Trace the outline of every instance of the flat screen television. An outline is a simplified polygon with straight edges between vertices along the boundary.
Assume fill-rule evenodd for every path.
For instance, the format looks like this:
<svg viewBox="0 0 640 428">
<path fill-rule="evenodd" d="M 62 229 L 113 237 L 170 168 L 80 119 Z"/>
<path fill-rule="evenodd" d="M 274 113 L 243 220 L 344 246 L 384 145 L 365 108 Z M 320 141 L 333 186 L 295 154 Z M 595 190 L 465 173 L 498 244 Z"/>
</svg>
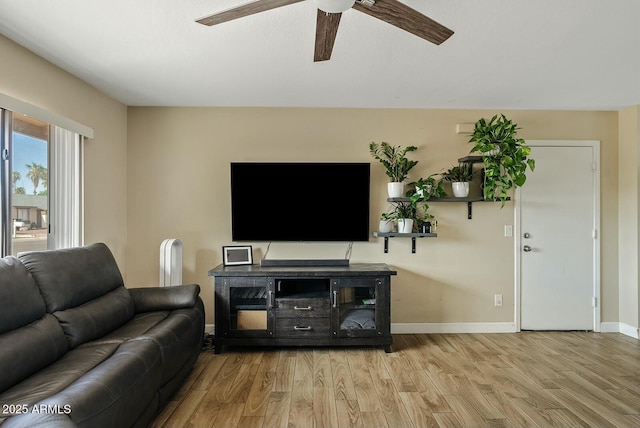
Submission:
<svg viewBox="0 0 640 428">
<path fill-rule="evenodd" d="M 369 241 L 370 193 L 370 163 L 364 163 L 234 162 L 230 164 L 232 237 L 234 241 Z"/>
</svg>

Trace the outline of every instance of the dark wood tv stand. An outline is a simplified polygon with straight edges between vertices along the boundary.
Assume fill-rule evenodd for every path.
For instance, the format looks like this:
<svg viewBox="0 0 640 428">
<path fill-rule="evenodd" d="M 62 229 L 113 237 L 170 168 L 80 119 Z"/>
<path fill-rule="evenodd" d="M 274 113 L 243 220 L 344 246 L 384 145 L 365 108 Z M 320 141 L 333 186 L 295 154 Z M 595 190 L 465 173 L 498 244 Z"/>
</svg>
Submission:
<svg viewBox="0 0 640 428">
<path fill-rule="evenodd" d="M 225 346 L 380 346 L 387 352 L 391 352 L 392 337 L 390 331 L 390 276 L 398 273 L 385 264 L 354 263 L 347 266 L 326 267 L 314 266 L 297 267 L 229 266 L 219 265 L 207 273 L 215 278 L 215 353 L 220 353 Z"/>
</svg>

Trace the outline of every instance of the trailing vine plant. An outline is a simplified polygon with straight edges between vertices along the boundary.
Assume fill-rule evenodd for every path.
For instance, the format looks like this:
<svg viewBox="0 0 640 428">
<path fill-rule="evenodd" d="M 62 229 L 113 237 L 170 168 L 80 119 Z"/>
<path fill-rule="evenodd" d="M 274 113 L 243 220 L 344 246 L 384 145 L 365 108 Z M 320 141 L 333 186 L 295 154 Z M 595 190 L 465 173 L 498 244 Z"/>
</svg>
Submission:
<svg viewBox="0 0 640 428">
<path fill-rule="evenodd" d="M 531 148 L 527 146 L 524 139 L 518 138 L 517 134 L 518 126 L 502 114 L 493 116 L 489 121 L 482 118 L 476 122 L 469 142 L 475 144 L 469 153 L 482 153 L 484 166 L 483 195 L 485 200 L 500 200 L 502 208 L 509 197 L 509 192 L 512 188 L 523 186 L 526 181 L 527 167 L 532 173 L 535 168 L 535 160 L 530 158 Z"/>
</svg>

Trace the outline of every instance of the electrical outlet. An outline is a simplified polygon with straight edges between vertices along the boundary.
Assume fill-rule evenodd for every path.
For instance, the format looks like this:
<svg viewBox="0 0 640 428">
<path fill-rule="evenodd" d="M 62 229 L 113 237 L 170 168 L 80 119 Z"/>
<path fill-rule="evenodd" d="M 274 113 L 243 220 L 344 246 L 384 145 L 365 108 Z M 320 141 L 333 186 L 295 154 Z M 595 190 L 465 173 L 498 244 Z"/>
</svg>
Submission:
<svg viewBox="0 0 640 428">
<path fill-rule="evenodd" d="M 494 297 L 494 303 L 495 307 L 501 307 L 503 304 L 503 298 L 502 294 L 495 294 Z"/>
</svg>

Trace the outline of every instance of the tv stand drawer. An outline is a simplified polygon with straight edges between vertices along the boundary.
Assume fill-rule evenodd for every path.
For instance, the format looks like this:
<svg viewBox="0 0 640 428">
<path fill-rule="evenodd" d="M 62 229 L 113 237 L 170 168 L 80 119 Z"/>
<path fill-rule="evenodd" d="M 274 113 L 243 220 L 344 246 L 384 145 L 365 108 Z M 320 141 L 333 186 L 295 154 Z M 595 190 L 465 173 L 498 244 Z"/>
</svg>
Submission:
<svg viewBox="0 0 640 428">
<path fill-rule="evenodd" d="M 295 318 L 305 318 L 330 317 L 330 304 L 328 298 L 321 298 L 297 299 L 293 298 L 281 299 L 276 298 L 276 318 L 282 318 L 292 317 Z"/>
<path fill-rule="evenodd" d="M 286 337 L 310 338 L 313 337 L 330 337 L 330 317 L 316 318 L 282 318 L 278 317 L 276 320 L 276 330 L 275 337 L 279 338 Z"/>
</svg>

